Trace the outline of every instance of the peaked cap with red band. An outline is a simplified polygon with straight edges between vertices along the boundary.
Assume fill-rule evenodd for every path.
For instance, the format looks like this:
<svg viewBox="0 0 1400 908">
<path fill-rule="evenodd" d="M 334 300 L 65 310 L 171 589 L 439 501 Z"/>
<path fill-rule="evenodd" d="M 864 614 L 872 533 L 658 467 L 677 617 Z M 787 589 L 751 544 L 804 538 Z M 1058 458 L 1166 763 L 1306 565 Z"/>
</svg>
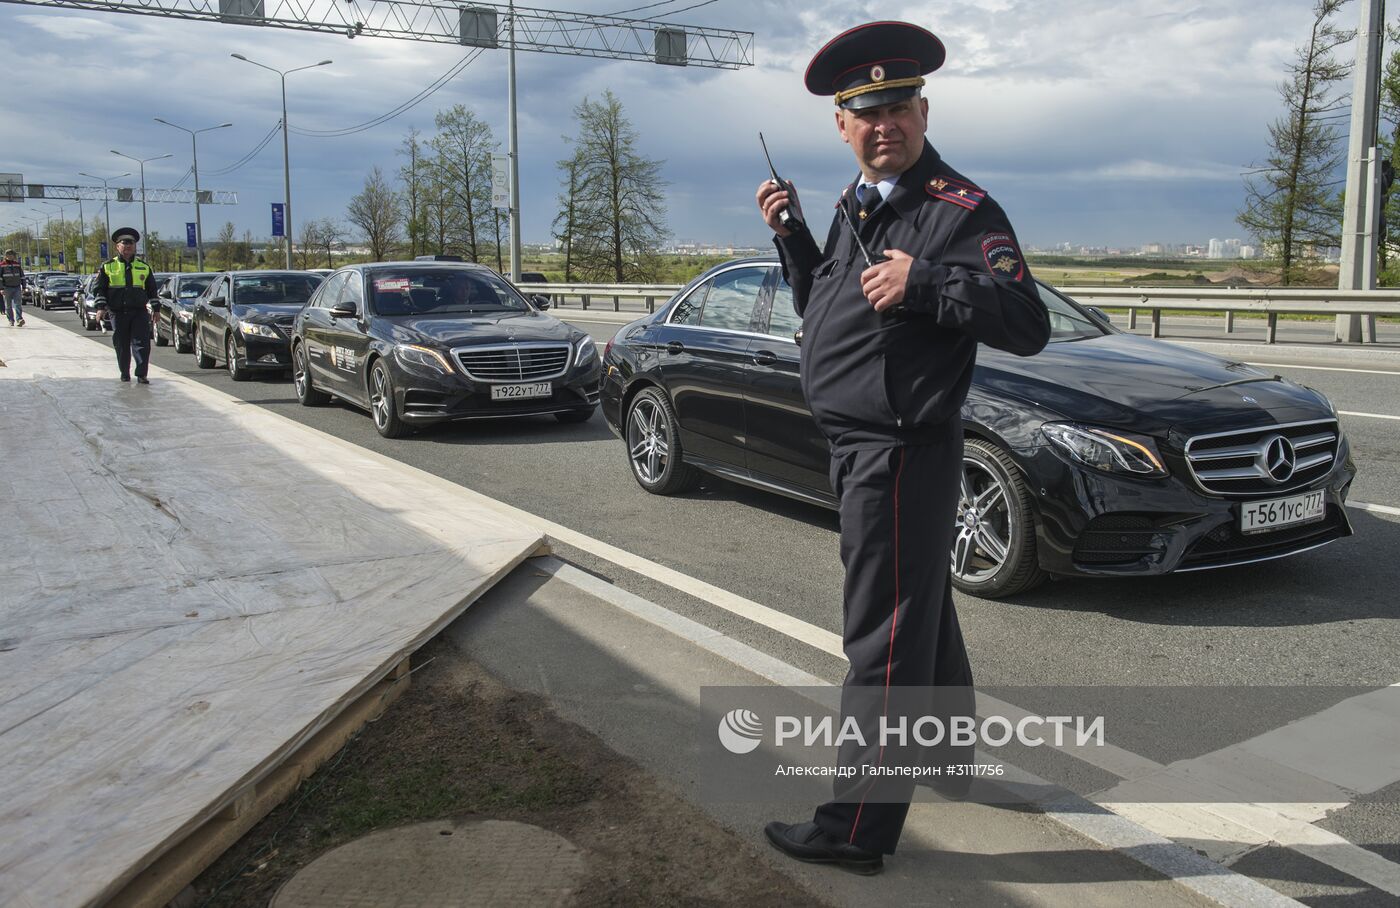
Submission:
<svg viewBox="0 0 1400 908">
<path fill-rule="evenodd" d="M 944 62 L 945 50 L 941 41 L 929 31 L 906 22 L 882 21 L 857 26 L 835 37 L 816 53 L 807 69 L 804 80 L 808 91 L 818 95 L 834 95 L 837 106 L 852 110 L 880 106 L 917 95 L 924 82 L 922 76 L 938 69 Z"/>
</svg>

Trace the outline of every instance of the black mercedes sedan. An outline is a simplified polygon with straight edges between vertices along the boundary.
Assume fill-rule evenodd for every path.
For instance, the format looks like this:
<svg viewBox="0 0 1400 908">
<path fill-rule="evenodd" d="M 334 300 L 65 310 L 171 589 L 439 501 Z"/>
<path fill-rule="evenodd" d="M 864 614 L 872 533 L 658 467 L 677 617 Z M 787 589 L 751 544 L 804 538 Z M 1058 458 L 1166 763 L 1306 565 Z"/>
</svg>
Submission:
<svg viewBox="0 0 1400 908">
<path fill-rule="evenodd" d="M 192 319 L 193 351 L 199 368 L 215 368 L 222 360 L 234 381 L 246 381 L 257 370 L 285 371 L 291 368 L 290 334 L 294 318 L 322 282 L 321 276 L 302 271 L 269 271 L 251 270 L 226 272 L 216 275 L 195 301 Z"/>
<path fill-rule="evenodd" d="M 1027 591 L 1050 576 L 1129 576 L 1226 567 L 1296 554 L 1352 534 L 1344 504 L 1355 470 L 1336 410 L 1322 393 L 1254 367 L 1172 344 L 1118 332 L 1105 319 L 1043 284 L 1039 286 L 1053 329 L 1049 346 L 1028 359 L 981 346 L 962 418 L 965 434 L 963 480 L 951 557 L 953 581 L 960 590 L 987 598 Z M 837 504 L 828 479 L 829 447 L 810 416 L 798 379 L 801 327 L 776 258 L 726 262 L 691 282 L 654 314 L 623 327 L 605 347 L 601 404 L 607 423 L 624 441 L 628 466 L 643 490 L 671 495 L 694 486 L 701 471 L 828 507 Z"/>
<path fill-rule="evenodd" d="M 597 406 L 601 364 L 591 336 L 542 313 L 546 301 L 526 298 L 495 271 L 477 264 L 439 262 L 382 263 L 348 266 L 332 274 L 296 319 L 292 344 L 293 373 L 299 400 L 307 406 L 325 403 L 332 395 L 369 411 L 379 434 L 396 438 L 419 426 L 441 421 L 553 414 L 561 423 L 589 420 Z"/>
<path fill-rule="evenodd" d="M 155 332 L 155 341 L 158 346 L 174 345 L 177 353 L 190 353 L 193 349 L 193 317 L 196 300 L 208 286 L 216 275 L 212 273 L 174 273 L 159 291 L 159 300 Z"/>
</svg>

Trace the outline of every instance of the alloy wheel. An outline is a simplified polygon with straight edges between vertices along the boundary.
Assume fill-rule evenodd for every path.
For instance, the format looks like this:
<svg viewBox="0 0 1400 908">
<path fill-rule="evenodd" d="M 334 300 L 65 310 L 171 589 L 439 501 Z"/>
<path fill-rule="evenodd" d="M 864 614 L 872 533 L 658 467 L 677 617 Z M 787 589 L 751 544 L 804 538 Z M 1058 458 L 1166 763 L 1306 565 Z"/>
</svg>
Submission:
<svg viewBox="0 0 1400 908">
<path fill-rule="evenodd" d="M 371 411 L 376 427 L 382 431 L 388 425 L 391 413 L 389 409 L 392 405 L 391 392 L 386 374 L 382 366 L 378 366 L 373 371 L 371 382 L 373 387 L 371 395 Z"/>
<path fill-rule="evenodd" d="M 627 440 L 629 455 L 634 471 L 647 484 L 657 483 L 664 474 L 669 454 L 667 417 L 657 402 L 649 397 L 643 397 L 633 406 L 627 429 Z"/>
<path fill-rule="evenodd" d="M 960 492 L 954 524 L 955 535 L 951 555 L 951 571 L 959 580 L 974 584 L 987 580 L 1000 570 L 1008 558 L 1015 529 L 1015 514 L 1009 503 L 1007 490 L 1001 478 L 985 465 L 966 457 L 963 462 Z"/>
<path fill-rule="evenodd" d="M 298 345 L 295 352 L 293 370 L 293 379 L 295 388 L 299 398 L 305 399 L 308 395 L 308 369 L 307 365 L 305 347 Z"/>
</svg>

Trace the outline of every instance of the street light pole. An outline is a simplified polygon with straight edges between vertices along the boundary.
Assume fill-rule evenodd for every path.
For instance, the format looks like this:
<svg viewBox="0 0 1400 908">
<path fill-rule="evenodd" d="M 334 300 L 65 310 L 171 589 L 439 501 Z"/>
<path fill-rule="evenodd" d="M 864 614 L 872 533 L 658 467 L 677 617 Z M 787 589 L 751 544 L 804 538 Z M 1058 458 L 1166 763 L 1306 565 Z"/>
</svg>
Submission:
<svg viewBox="0 0 1400 908">
<path fill-rule="evenodd" d="M 85 172 L 79 172 L 79 175 L 98 180 L 104 185 L 104 217 L 106 224 L 107 235 L 110 237 L 111 232 L 109 206 L 109 190 L 108 185 L 109 181 L 132 175 L 128 172 L 109 178 L 104 178 Z"/>
<path fill-rule="evenodd" d="M 171 157 L 174 155 L 169 153 L 146 159 L 140 159 L 112 149 L 112 154 L 137 162 L 140 170 L 140 181 L 142 200 L 142 238 L 139 247 L 140 252 L 145 253 L 148 233 L 146 198 L 146 191 L 144 179 L 144 164 L 153 161 Z"/>
<path fill-rule="evenodd" d="M 44 200 L 39 200 L 41 204 L 58 208 L 60 215 L 60 226 L 66 224 L 66 218 L 65 213 L 66 205 L 60 204 L 55 202 Z M 66 248 L 65 244 L 61 243 L 60 252 L 61 255 L 66 252 Z M 51 224 L 48 229 L 51 235 Z M 52 253 L 51 244 L 51 238 L 50 241 L 50 250 Z"/>
<path fill-rule="evenodd" d="M 233 53 L 232 57 L 278 74 L 281 80 L 282 100 L 282 114 L 281 125 L 284 142 L 284 223 L 285 267 L 290 270 L 292 266 L 293 232 L 292 203 L 290 181 L 289 146 L 289 129 L 286 96 L 286 74 L 331 64 L 334 61 L 327 59 L 317 63 L 286 70 L 280 70 L 252 60 L 241 54 Z"/>
<path fill-rule="evenodd" d="M 192 145 L 192 166 L 195 188 L 196 238 L 197 269 L 203 272 L 202 227 L 202 222 L 200 210 L 200 195 L 197 158 L 197 135 L 202 132 L 231 127 L 233 123 L 225 123 L 210 127 L 194 130 L 174 124 L 156 116 L 155 121 L 188 133 L 191 137 Z"/>
<path fill-rule="evenodd" d="M 44 216 L 45 228 L 45 236 L 48 246 L 49 267 L 51 267 L 53 257 L 51 223 L 50 216 L 46 211 L 35 208 L 29 210 Z M 36 231 L 37 229 L 37 219 L 36 221 Z"/>
</svg>

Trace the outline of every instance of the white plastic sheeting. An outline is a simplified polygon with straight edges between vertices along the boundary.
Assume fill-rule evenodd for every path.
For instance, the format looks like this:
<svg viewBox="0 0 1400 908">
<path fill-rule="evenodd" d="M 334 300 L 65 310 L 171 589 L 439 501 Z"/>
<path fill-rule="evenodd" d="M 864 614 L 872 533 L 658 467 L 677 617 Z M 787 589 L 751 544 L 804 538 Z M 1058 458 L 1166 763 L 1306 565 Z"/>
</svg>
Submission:
<svg viewBox="0 0 1400 908">
<path fill-rule="evenodd" d="M 150 387 L 118 383 L 111 349 L 34 320 L 0 338 L 0 540 L 0 905 L 63 906 L 99 903 L 279 762 L 540 545 L 541 534 L 474 503 L 452 485 L 158 369 Z"/>
</svg>

